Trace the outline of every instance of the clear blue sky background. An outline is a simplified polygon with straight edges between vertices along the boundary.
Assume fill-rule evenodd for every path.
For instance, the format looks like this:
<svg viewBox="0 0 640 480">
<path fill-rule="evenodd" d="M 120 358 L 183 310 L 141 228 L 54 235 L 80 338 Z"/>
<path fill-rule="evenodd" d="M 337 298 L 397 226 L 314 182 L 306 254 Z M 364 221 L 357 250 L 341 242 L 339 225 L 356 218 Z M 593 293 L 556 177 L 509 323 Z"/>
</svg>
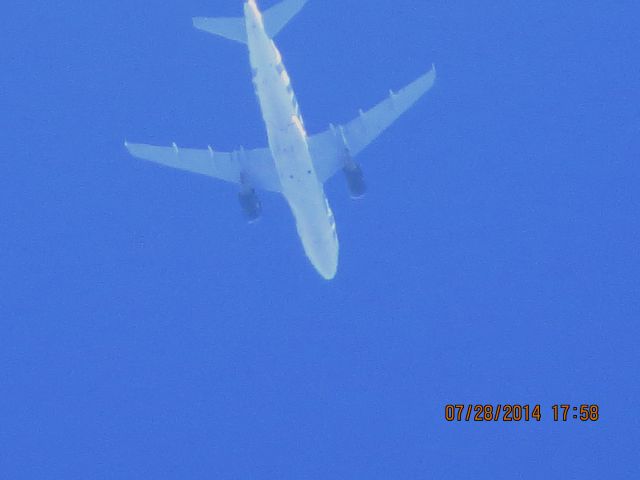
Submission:
<svg viewBox="0 0 640 480">
<path fill-rule="evenodd" d="M 2 153 L 0 175 L 0 479 L 443 479 L 640 478 L 639 362 L 640 275 L 639 242 L 640 128 L 637 2 L 313 0 L 277 39 L 311 133 L 350 118 L 437 63 L 437 87 L 360 157 L 371 191 L 363 202 L 350 201 L 342 177 L 331 180 L 325 187 L 336 216 L 341 245 L 339 274 L 333 282 L 323 282 L 306 260 L 285 202 L 277 196 L 263 194 L 264 218 L 256 225 L 244 224 L 233 186 L 131 159 L 122 140 L 226 148 L 263 146 L 266 142 L 244 46 L 193 30 L 190 19 L 194 15 L 236 15 L 242 11 L 238 0 L 134 1 L 38 1 L 5 3 L 0 39 Z M 443 406 L 456 403 L 541 403 L 541 423 L 446 423 Z M 552 422 L 551 404 L 599 403 L 602 417 L 597 423 Z"/>
</svg>

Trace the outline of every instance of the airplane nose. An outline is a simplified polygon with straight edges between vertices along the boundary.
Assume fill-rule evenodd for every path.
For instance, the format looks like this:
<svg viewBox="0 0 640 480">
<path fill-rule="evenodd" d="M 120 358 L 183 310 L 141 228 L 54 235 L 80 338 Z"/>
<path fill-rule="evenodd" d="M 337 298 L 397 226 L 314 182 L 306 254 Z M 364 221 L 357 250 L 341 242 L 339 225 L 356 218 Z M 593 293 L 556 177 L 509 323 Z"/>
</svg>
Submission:
<svg viewBox="0 0 640 480">
<path fill-rule="evenodd" d="M 321 245 L 317 245 L 318 248 L 309 249 L 308 256 L 312 264 L 318 273 L 326 280 L 332 280 L 335 276 L 337 272 L 338 262 L 338 247 L 337 242 L 328 242 Z"/>
<path fill-rule="evenodd" d="M 335 276 L 337 272 L 337 261 L 332 264 L 322 265 L 314 265 L 319 274 L 326 280 L 332 280 Z"/>
</svg>

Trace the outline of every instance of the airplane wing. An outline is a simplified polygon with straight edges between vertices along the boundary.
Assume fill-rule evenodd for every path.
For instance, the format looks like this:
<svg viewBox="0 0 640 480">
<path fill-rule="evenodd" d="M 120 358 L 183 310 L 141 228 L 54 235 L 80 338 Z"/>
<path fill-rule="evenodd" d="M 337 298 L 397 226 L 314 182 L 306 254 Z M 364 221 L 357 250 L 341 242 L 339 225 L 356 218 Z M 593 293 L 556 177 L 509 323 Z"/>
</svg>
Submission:
<svg viewBox="0 0 640 480">
<path fill-rule="evenodd" d="M 390 92 L 390 96 L 371 109 L 365 112 L 361 111 L 359 117 L 343 125 L 331 126 L 329 130 L 312 136 L 308 138 L 309 147 L 319 179 L 324 182 L 345 166 L 345 161 L 357 155 L 372 142 L 388 127 L 407 110 L 433 86 L 436 78 L 436 70 L 433 66 L 431 70 L 397 92 Z"/>
<path fill-rule="evenodd" d="M 233 183 L 249 185 L 256 188 L 279 193 L 281 189 L 279 178 L 270 151 L 266 148 L 251 150 L 242 149 L 232 152 L 222 152 L 214 151 L 210 146 L 206 149 L 180 148 L 174 144 L 169 147 L 165 147 L 125 142 L 126 149 L 135 157 L 170 167 L 208 176 Z"/>
</svg>

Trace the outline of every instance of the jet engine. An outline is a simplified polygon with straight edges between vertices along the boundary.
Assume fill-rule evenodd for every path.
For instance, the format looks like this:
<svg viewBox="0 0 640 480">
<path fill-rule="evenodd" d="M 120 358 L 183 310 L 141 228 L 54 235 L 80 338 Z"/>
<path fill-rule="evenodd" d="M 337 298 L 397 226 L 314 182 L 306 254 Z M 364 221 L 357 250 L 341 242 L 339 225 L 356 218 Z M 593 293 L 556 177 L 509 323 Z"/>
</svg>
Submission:
<svg viewBox="0 0 640 480">
<path fill-rule="evenodd" d="M 361 167 L 353 161 L 350 161 L 343 169 L 344 173 L 351 198 L 356 199 L 362 198 L 366 192 L 366 185 Z"/>
<path fill-rule="evenodd" d="M 249 223 L 252 223 L 256 221 L 260 218 L 262 210 L 261 202 L 258 198 L 254 189 L 252 188 L 241 191 L 238 196 L 240 205 L 241 205 L 243 212 Z"/>
</svg>

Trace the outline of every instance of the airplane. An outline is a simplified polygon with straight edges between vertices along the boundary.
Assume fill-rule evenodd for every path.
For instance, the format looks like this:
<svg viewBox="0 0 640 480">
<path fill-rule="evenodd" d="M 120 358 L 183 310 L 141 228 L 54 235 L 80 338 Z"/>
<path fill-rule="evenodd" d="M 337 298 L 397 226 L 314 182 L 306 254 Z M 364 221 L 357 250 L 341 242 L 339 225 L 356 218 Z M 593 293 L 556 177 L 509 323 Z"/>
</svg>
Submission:
<svg viewBox="0 0 640 480">
<path fill-rule="evenodd" d="M 361 111 L 358 117 L 343 125 L 330 125 L 326 131 L 313 135 L 307 134 L 289 76 L 273 39 L 302 8 L 308 0 L 284 0 L 261 13 L 254 0 L 245 0 L 243 17 L 225 18 L 193 17 L 194 28 L 245 44 L 248 48 L 253 82 L 268 136 L 268 148 L 250 149 L 241 148 L 231 152 L 220 152 L 209 146 L 205 149 L 180 148 L 174 143 L 168 147 L 124 142 L 131 156 L 171 167 L 205 175 L 239 185 L 239 203 L 249 221 L 254 221 L 261 216 L 261 204 L 256 193 L 256 189 L 279 193 L 284 196 L 294 217 L 298 234 L 307 257 L 320 275 L 327 280 L 333 279 L 337 273 L 339 245 L 334 216 L 324 192 L 324 183 L 339 171 L 343 172 L 352 198 L 361 198 L 366 190 L 362 169 L 354 158 L 433 86 L 436 76 L 435 67 L 397 92 L 390 91 L 387 98 L 368 111 Z"/>
</svg>

